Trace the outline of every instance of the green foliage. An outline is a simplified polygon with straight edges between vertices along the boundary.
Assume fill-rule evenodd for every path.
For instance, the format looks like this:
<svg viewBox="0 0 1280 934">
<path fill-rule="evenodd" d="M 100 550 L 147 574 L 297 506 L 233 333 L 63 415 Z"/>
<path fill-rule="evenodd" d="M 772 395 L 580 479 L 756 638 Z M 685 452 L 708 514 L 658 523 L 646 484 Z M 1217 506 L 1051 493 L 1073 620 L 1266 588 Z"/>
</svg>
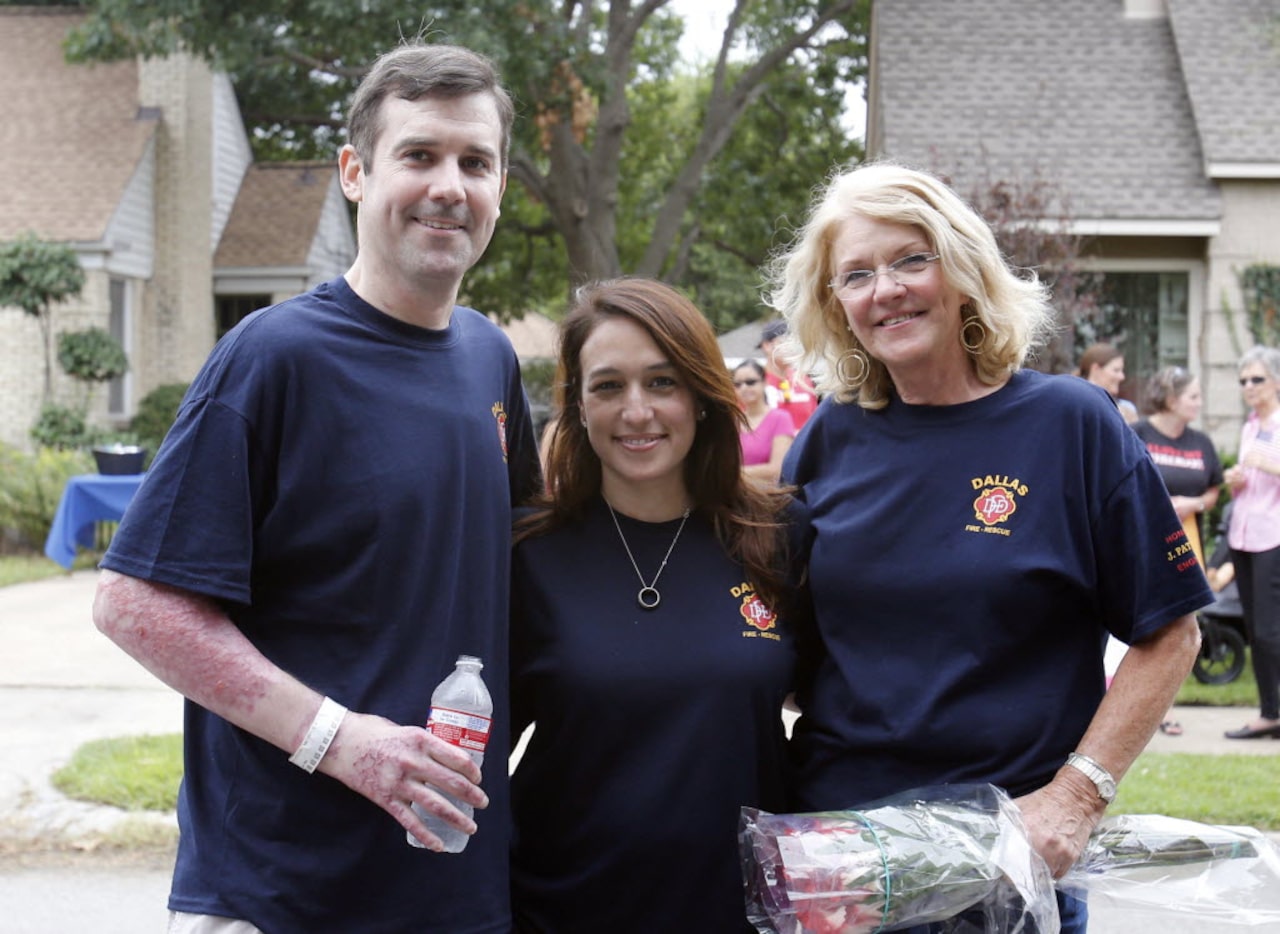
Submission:
<svg viewBox="0 0 1280 934">
<path fill-rule="evenodd" d="M 624 273 L 660 276 L 714 309 L 714 321 L 723 328 L 758 316 L 756 267 L 780 218 L 802 214 L 810 188 L 824 178 L 831 164 L 859 154 L 836 118 L 845 92 L 865 73 L 869 0 L 739 0 L 730 67 L 692 76 L 678 58 L 682 19 L 663 4 L 561 3 L 556 0 L 436 0 L 425 5 L 396 0 L 362 0 L 358 14 L 338 0 L 89 0 L 87 22 L 68 39 L 69 54 L 80 61 L 167 54 L 182 46 L 230 73 L 258 159 L 330 158 L 343 139 L 346 105 L 368 62 L 406 36 L 470 46 L 493 57 L 518 103 L 503 216 L 487 254 L 464 282 L 463 302 L 503 316 L 536 309 L 557 317 L 574 282 Z"/>
<path fill-rule="evenodd" d="M 33 549 L 43 548 L 63 491 L 70 476 L 93 472 L 92 460 L 83 450 L 42 447 L 33 455 L 8 446 L 0 445 L 0 528 L 13 530 L 24 545 Z"/>
<path fill-rule="evenodd" d="M 1280 266 L 1267 264 L 1252 264 L 1239 272 L 1238 277 L 1244 300 L 1247 320 L 1255 344 L 1273 347 L 1280 345 Z"/>
<path fill-rule="evenodd" d="M 1160 814 L 1209 824 L 1247 826 L 1270 831 L 1280 830 L 1280 782 L 1276 781 L 1277 758 L 1269 755 L 1235 755 L 1165 754 L 1144 752 L 1136 761 L 1120 784 L 1116 801 L 1108 809 L 1108 814 Z"/>
<path fill-rule="evenodd" d="M 92 327 L 87 329 L 60 333 L 58 340 L 58 360 L 62 370 L 75 379 L 87 382 L 105 382 L 123 375 L 128 371 L 129 363 L 122 345 L 103 328 Z"/>
<path fill-rule="evenodd" d="M 67 765 L 55 772 L 51 780 L 55 788 L 71 798 L 118 807 L 130 811 L 150 810 L 165 811 L 175 810 L 178 790 L 183 773 L 182 738 L 179 733 L 115 738 L 92 741 L 78 748 Z"/>
<path fill-rule="evenodd" d="M 150 455 L 154 455 L 175 420 L 180 404 L 188 387 L 186 383 L 163 384 L 150 391 L 139 401 L 136 412 L 130 423 L 130 431 L 136 438 L 138 443 L 146 447 Z"/>
<path fill-rule="evenodd" d="M 84 274 L 74 250 L 65 245 L 40 240 L 33 234 L 25 234 L 16 239 L 0 244 L 0 307 L 18 307 L 28 314 L 39 318 L 45 314 L 50 304 L 78 295 L 84 285 Z"/>
<path fill-rule="evenodd" d="M 30 436 L 38 445 L 61 450 L 71 450 L 87 448 L 96 441 L 96 434 L 88 426 L 83 412 L 63 406 L 47 404 L 42 407 L 40 415 L 30 431 Z"/>
<path fill-rule="evenodd" d="M 52 401 L 52 361 L 50 308 L 52 304 L 78 295 L 83 288 L 84 274 L 74 250 L 65 245 L 41 240 L 29 232 L 9 242 L 0 243 L 0 307 L 17 307 L 37 319 L 41 331 L 44 356 L 44 401 Z"/>
</svg>

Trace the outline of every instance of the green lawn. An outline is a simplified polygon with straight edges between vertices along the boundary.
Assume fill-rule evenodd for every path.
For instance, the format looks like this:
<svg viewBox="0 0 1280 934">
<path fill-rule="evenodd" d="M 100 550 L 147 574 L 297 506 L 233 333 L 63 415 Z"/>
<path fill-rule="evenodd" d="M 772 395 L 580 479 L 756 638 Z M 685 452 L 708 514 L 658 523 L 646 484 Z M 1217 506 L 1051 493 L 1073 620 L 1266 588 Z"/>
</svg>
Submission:
<svg viewBox="0 0 1280 934">
<path fill-rule="evenodd" d="M 25 554 L 0 556 L 0 587 L 64 575 L 69 571 L 43 555 Z M 72 570 L 90 569 L 96 566 L 101 554 L 81 551 L 76 560 Z"/>
<path fill-rule="evenodd" d="M 1144 753 L 1131 768 L 1109 813 L 1158 813 L 1212 824 L 1245 825 L 1273 831 L 1280 830 L 1280 757 L 1236 755 L 1220 756 Z M 90 742 L 78 750 L 70 763 L 54 776 L 54 785 L 70 797 L 114 805 L 129 810 L 172 810 L 182 772 L 180 735 L 128 737 Z M 1250 667 L 1238 679 L 1226 685 L 1203 685 L 1189 677 L 1177 697 L 1178 704 L 1257 707 L 1259 699 Z M 68 573 L 44 556 L 4 556 L 0 558 L 0 586 Z M 83 552 L 78 558 L 76 568 L 93 568 L 99 555 Z"/>
<path fill-rule="evenodd" d="M 1121 782 L 1116 801 L 1108 809 L 1108 814 L 1161 814 L 1212 824 L 1243 825 L 1271 831 L 1280 831 L 1280 756 L 1248 755 L 1155 754 L 1147 752 L 1141 755 Z"/>
</svg>

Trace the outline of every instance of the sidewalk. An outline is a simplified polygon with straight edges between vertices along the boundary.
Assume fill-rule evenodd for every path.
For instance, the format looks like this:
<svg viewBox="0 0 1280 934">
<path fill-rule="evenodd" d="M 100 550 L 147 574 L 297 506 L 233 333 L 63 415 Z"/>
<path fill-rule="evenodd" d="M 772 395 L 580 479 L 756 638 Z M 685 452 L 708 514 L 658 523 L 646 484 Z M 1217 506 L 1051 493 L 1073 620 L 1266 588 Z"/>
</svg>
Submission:
<svg viewBox="0 0 1280 934">
<path fill-rule="evenodd" d="M 0 854 L 32 841 L 90 841 L 137 817 L 115 809 L 70 801 L 53 789 L 49 778 L 84 741 L 115 736 L 182 731 L 182 699 L 98 633 L 90 619 L 97 572 L 83 571 L 37 582 L 0 588 L 0 667 L 0 750 Z M 104 934 L 163 931 L 170 865 L 96 866 L 85 856 L 71 866 L 40 868 L 0 861 L 0 905 L 6 905 L 3 929 L 14 934 L 91 930 Z M 1251 709 L 1184 707 L 1173 710 L 1186 731 L 1179 737 L 1156 735 L 1147 748 L 1154 752 L 1280 755 L 1280 740 L 1230 741 L 1222 737 L 1223 731 L 1241 726 L 1257 711 Z M 1092 927 L 1099 934 L 1118 934 L 1134 928 L 1099 915 Z M 151 815 L 147 819 L 173 825 L 172 815 Z M 1162 924 L 1162 934 L 1178 934 L 1182 929 Z"/>
<path fill-rule="evenodd" d="M 8 839 L 70 839 L 104 833 L 127 816 L 115 809 L 69 801 L 51 787 L 50 777 L 83 742 L 105 737 L 182 732 L 182 699 L 97 632 L 90 617 L 97 573 L 84 571 L 41 581 L 0 588 L 0 706 L 4 713 L 0 732 L 0 837 Z"/>
</svg>

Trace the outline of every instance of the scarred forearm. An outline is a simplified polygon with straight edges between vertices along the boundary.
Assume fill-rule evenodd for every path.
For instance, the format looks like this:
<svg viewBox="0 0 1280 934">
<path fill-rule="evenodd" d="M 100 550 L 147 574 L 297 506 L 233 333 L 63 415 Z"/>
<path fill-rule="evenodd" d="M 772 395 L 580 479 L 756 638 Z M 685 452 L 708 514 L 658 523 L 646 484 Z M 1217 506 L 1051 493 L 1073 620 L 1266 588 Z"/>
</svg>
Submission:
<svg viewBox="0 0 1280 934">
<path fill-rule="evenodd" d="M 171 688 L 220 717 L 290 754 L 297 750 L 324 700 L 323 695 L 297 680 L 265 657 L 211 599 L 182 590 L 103 570 L 92 611 L 98 629 Z M 414 803 L 471 833 L 476 826 L 434 791 L 438 787 L 478 807 L 487 806 L 487 798 L 478 785 L 481 774 L 469 756 L 417 726 L 403 726 L 379 716 L 349 710 L 316 769 L 375 802 L 433 850 L 441 845 L 409 807 Z"/>
</svg>

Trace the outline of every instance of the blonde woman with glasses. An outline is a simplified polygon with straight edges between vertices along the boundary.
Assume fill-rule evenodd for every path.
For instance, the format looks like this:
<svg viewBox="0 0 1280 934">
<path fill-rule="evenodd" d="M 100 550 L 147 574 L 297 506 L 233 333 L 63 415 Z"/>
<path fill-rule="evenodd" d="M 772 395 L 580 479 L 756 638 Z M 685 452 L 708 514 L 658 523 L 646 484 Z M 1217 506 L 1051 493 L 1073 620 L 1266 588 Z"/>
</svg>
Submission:
<svg viewBox="0 0 1280 934">
<path fill-rule="evenodd" d="M 1225 473 L 1232 494 L 1232 511 L 1228 535 L 1260 701 L 1260 714 L 1241 728 L 1224 733 L 1230 739 L 1280 738 L 1280 350 L 1256 346 L 1244 354 L 1239 364 L 1239 381 L 1244 401 L 1251 411 L 1242 428 L 1238 463 Z"/>
<path fill-rule="evenodd" d="M 984 781 L 1005 789 L 1019 805 L 1032 843 L 1056 877 L 1070 869 L 1134 758 L 1153 734 L 1196 657 L 1199 633 L 1193 612 L 1213 599 L 1194 556 L 1167 557 L 1186 540 L 1158 472 L 1104 390 L 1082 381 L 1025 370 L 1025 359 L 1050 330 L 1052 313 L 1043 284 L 1006 266 L 988 224 L 935 176 L 894 165 L 877 163 L 838 174 L 822 191 L 792 246 L 773 265 L 771 300 L 802 346 L 801 370 L 819 372 L 818 390 L 831 397 L 808 422 L 785 461 L 783 473 L 810 511 L 808 567 L 820 652 L 802 665 L 793 746 L 800 811 L 848 808 L 921 786 Z M 1108 632 L 1132 645 L 1106 693 L 1102 649 Z M 1060 904 L 1065 932 L 1083 932 L 1088 912 L 1080 901 L 1064 897 Z"/>
</svg>

